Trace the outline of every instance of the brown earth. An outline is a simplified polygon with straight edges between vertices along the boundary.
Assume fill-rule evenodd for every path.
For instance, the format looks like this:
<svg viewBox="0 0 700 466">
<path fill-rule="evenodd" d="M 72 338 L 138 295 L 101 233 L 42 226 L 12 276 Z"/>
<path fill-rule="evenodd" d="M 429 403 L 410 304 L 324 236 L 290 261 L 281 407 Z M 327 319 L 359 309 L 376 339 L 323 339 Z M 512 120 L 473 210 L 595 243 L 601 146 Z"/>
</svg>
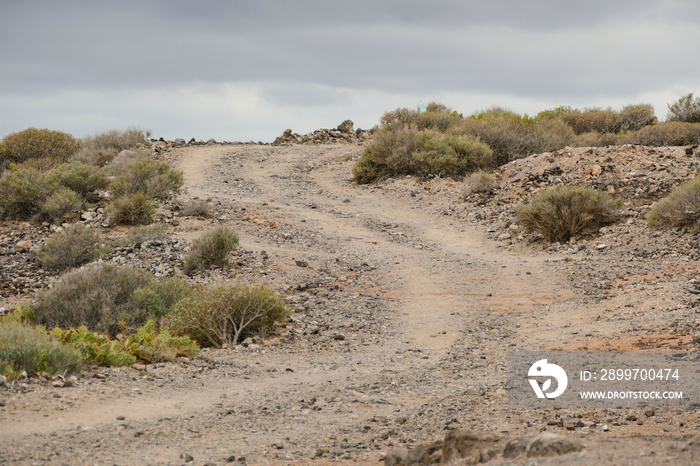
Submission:
<svg viewBox="0 0 700 466">
<path fill-rule="evenodd" d="M 223 223 L 237 230 L 242 241 L 230 268 L 192 277 L 194 281 L 242 280 L 267 283 L 283 295 L 296 310 L 282 329 L 249 346 L 205 351 L 195 358 L 134 368 L 92 368 L 71 387 L 58 388 L 35 379 L 0 388 L 0 463 L 9 464 L 174 464 L 379 462 L 390 451 L 444 438 L 446 432 L 463 429 L 508 439 L 545 432 L 564 434 L 584 445 L 582 451 L 547 458 L 491 459 L 492 464 L 691 464 L 700 456 L 700 408 L 572 410 L 508 408 L 506 386 L 506 363 L 508 351 L 548 349 L 698 350 L 700 320 L 695 282 L 699 265 L 697 239 L 683 231 L 649 232 L 642 218 L 651 203 L 694 174 L 695 160 L 679 148 L 643 148 L 577 149 L 527 158 L 501 167 L 496 177 L 499 186 L 492 193 L 463 197 L 461 183 L 446 179 L 423 181 L 409 177 L 367 186 L 354 185 L 350 173 L 363 145 L 209 145 L 178 148 L 166 155 L 185 175 L 187 191 L 179 200 L 211 199 L 216 215 L 211 219 L 179 217 L 168 229 L 169 237 L 189 241 L 212 224 Z M 560 182 L 597 184 L 626 198 L 626 220 L 592 238 L 576 238 L 565 245 L 547 245 L 513 224 L 515 209 L 532 192 Z M 178 260 L 164 261 L 160 242 L 109 260 L 140 265 L 158 260 L 159 274 L 180 273 Z M 40 242 L 49 232 L 28 225 L 12 224 L 3 228 L 27 233 L 20 238 Z M 48 280 L 28 258 L 21 269 Z M 8 293 L 0 305 L 11 306 L 23 295 Z M 185 250 L 172 240 L 168 254 L 182 255 Z"/>
</svg>

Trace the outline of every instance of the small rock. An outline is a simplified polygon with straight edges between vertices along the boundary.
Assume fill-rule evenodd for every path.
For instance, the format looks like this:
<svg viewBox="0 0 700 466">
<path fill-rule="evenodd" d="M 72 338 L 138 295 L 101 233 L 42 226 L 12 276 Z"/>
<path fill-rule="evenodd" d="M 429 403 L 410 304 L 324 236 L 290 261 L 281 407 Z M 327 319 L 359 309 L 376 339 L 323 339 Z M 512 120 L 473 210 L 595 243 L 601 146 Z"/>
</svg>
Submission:
<svg viewBox="0 0 700 466">
<path fill-rule="evenodd" d="M 582 450 L 583 445 L 576 440 L 559 434 L 547 433 L 543 433 L 532 438 L 528 444 L 527 449 L 527 457 L 542 457 L 547 456 L 562 455 Z"/>
</svg>

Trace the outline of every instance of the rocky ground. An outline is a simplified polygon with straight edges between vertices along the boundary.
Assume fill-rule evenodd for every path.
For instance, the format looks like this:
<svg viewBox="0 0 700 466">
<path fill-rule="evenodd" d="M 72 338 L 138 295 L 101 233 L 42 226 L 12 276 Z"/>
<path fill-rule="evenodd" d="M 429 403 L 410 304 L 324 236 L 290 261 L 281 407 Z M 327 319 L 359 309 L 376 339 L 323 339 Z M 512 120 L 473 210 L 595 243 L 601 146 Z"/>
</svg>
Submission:
<svg viewBox="0 0 700 466">
<path fill-rule="evenodd" d="M 699 159 L 682 148 L 619 147 L 564 150 L 515 161 L 498 169 L 492 192 L 465 195 L 462 183 L 447 179 L 420 180 L 410 177 L 360 187 L 351 182 L 351 168 L 364 148 L 359 138 L 348 143 L 300 145 L 281 139 L 278 145 L 216 144 L 161 146 L 158 155 L 184 172 L 188 192 L 161 207 L 166 229 L 159 237 L 127 241 L 127 229 L 105 228 L 101 211 L 90 212 L 81 219 L 121 245 L 102 260 L 148 268 L 160 277 L 181 274 L 182 259 L 192 239 L 214 224 L 228 224 L 240 234 L 240 248 L 231 259 L 231 267 L 188 277 L 197 282 L 240 280 L 269 284 L 286 298 L 295 311 L 280 331 L 244 346 L 202 352 L 199 356 L 171 363 L 125 368 L 90 368 L 76 381 L 23 380 L 0 388 L 0 461 L 4 464 L 231 464 L 365 463 L 436 457 L 444 451 L 461 451 L 458 461 L 489 461 L 493 464 L 691 464 L 700 454 L 700 409 L 512 409 L 507 405 L 506 362 L 509 350 L 699 349 L 698 238 L 681 231 L 649 231 L 643 218 L 652 203 L 696 173 Z M 593 185 L 625 199 L 625 219 L 596 235 L 550 246 L 514 223 L 516 208 L 539 189 L 560 183 Z M 0 306 L 9 309 L 54 279 L 32 259 L 32 250 L 56 232 L 50 227 L 8 222 L 0 227 Z M 196 200 L 209 202 L 210 216 L 187 216 L 185 206 Z"/>
</svg>

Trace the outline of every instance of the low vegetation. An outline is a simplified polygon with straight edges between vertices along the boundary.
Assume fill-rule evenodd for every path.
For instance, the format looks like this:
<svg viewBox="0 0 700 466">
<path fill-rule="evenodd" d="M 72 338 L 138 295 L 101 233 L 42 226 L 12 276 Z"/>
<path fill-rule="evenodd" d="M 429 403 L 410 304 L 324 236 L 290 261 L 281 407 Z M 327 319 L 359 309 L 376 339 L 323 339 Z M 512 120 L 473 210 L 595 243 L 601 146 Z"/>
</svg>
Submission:
<svg viewBox="0 0 700 466">
<path fill-rule="evenodd" d="M 622 204 L 621 200 L 612 199 L 606 194 L 586 186 L 576 186 L 572 187 L 557 187 L 548 189 L 537 194 L 528 205 L 522 206 L 517 215 L 517 222 L 529 232 L 539 232 L 548 242 L 564 242 L 575 235 L 595 232 L 603 226 L 616 222 L 621 218 L 619 211 Z"/>
<path fill-rule="evenodd" d="M 137 150 L 146 146 L 148 137 L 150 137 L 150 132 L 136 128 L 129 128 L 123 131 L 117 130 L 110 130 L 80 139 L 80 148 L 72 159 L 78 162 L 101 167 L 113 161 L 120 152 L 127 150 Z"/>
<path fill-rule="evenodd" d="M 129 197 L 120 197 L 113 199 L 108 206 L 106 211 L 110 223 L 117 225 L 148 225 L 156 220 L 157 211 L 151 199 L 143 194 L 139 193 Z"/>
<path fill-rule="evenodd" d="M 235 284 L 212 286 L 197 291 L 177 304 L 176 308 L 170 317 L 171 328 L 176 332 L 191 335 L 202 347 L 221 347 L 227 345 L 234 345 L 244 338 L 255 335 L 260 335 L 272 329 L 276 323 L 286 318 L 290 312 L 284 303 L 272 290 L 264 286 Z"/>
<path fill-rule="evenodd" d="M 650 227 L 655 228 L 667 227 L 684 228 L 689 230 L 695 233 L 700 232 L 700 179 L 695 179 L 685 183 L 673 191 L 666 197 L 655 203 L 647 216 L 647 221 Z"/>
<path fill-rule="evenodd" d="M 65 228 L 65 230 L 51 238 L 36 252 L 35 257 L 43 268 L 60 271 L 75 267 L 97 260 L 111 249 L 96 231 L 79 224 L 74 224 Z"/>
<path fill-rule="evenodd" d="M 484 171 L 478 171 L 466 176 L 463 182 L 463 188 L 462 193 L 463 197 L 467 197 L 473 194 L 484 193 L 490 192 L 496 188 L 496 183 L 495 178 L 491 173 Z"/>
<path fill-rule="evenodd" d="M 452 135 L 440 133 L 431 129 L 418 130 L 410 127 L 391 128 L 380 131 L 367 148 L 353 170 L 354 179 L 359 183 L 367 183 L 383 179 L 391 176 L 412 175 L 423 177 L 432 176 L 444 176 L 461 177 L 476 170 L 495 166 L 493 152 L 488 146 L 469 135 Z"/>
<path fill-rule="evenodd" d="M 668 120 L 673 121 L 691 123 L 700 123 L 700 98 L 694 98 L 692 93 L 690 93 L 685 96 L 681 97 L 678 101 L 668 106 Z"/>
<path fill-rule="evenodd" d="M 369 183 L 390 177 L 411 174 L 422 177 L 447 176 L 461 178 L 475 170 L 486 167 L 468 162 L 463 164 L 464 156 L 453 154 L 453 148 L 449 141 L 456 137 L 470 137 L 486 145 L 492 151 L 491 164 L 500 165 L 532 154 L 558 150 L 568 146 L 603 146 L 619 144 L 672 145 L 687 145 L 700 143 L 700 126 L 692 116 L 700 106 L 700 99 L 692 100 L 692 94 L 669 107 L 669 121 L 659 124 L 650 104 L 628 105 L 619 110 L 598 107 L 579 109 L 564 106 L 542 111 L 535 116 L 521 115 L 501 107 L 493 107 L 466 117 L 438 103 L 430 103 L 423 112 L 406 108 L 398 108 L 383 115 L 373 142 L 368 145 L 353 171 L 356 183 Z M 427 151 L 419 143 L 421 133 L 431 135 L 422 137 L 431 141 L 431 148 Z M 476 159 L 482 163 L 484 158 L 480 156 Z"/>
<path fill-rule="evenodd" d="M 50 327 L 70 328 L 85 325 L 89 330 L 108 334 L 113 337 L 129 328 L 135 328 L 145 323 L 150 319 L 160 322 L 177 302 L 191 292 L 189 285 L 177 279 L 166 279 L 158 283 L 151 273 L 141 269 L 105 264 L 98 264 L 67 272 L 56 281 L 52 288 L 41 291 L 36 296 L 34 311 L 35 322 Z"/>
<path fill-rule="evenodd" d="M 50 182 L 70 189 L 87 201 L 93 202 L 98 200 L 97 191 L 106 189 L 109 184 L 107 174 L 102 170 L 95 166 L 81 163 L 70 163 L 61 165 L 52 171 L 48 177 Z"/>
<path fill-rule="evenodd" d="M 20 378 L 23 372 L 30 374 L 36 374 L 44 372 L 53 375 L 60 374 L 65 376 L 79 373 L 85 363 L 85 358 L 82 352 L 75 348 L 57 341 L 49 336 L 43 327 L 35 327 L 27 323 L 5 318 L 0 320 L 0 373 L 12 379 Z"/>
<path fill-rule="evenodd" d="M 73 329 L 63 329 L 56 327 L 49 334 L 61 342 L 79 350 L 93 363 L 105 366 L 118 366 L 131 365 L 138 361 L 152 363 L 172 361 L 179 356 L 189 357 L 198 354 L 199 348 L 195 342 L 187 336 L 174 337 L 167 329 L 157 326 L 154 320 L 149 320 L 137 330 L 125 337 L 118 339 L 112 339 L 106 335 L 90 331 L 87 327 L 83 326 Z"/>
<path fill-rule="evenodd" d="M 189 251 L 184 260 L 184 269 L 186 273 L 191 273 L 198 270 L 203 270 L 215 267 L 223 267 L 227 265 L 227 256 L 231 252 L 238 246 L 238 237 L 234 231 L 227 227 L 223 226 L 219 226 L 205 233 L 194 241 Z"/>
<path fill-rule="evenodd" d="M 124 166 L 115 178 L 110 185 L 110 190 L 113 196 L 131 196 L 137 194 L 142 194 L 151 198 L 164 199 L 178 193 L 184 181 L 182 173 L 174 170 L 166 163 L 151 159 L 144 159 L 135 161 Z"/>
<path fill-rule="evenodd" d="M 67 162 L 78 149 L 79 145 L 78 140 L 68 133 L 46 129 L 29 128 L 22 131 L 6 135 L 2 141 L 4 149 L 7 153 L 7 157 L 13 162 L 18 163 L 23 162 L 29 159 L 49 159 L 60 163 Z"/>
<path fill-rule="evenodd" d="M 44 174 L 35 169 L 13 169 L 5 172 L 0 179 L 0 219 L 30 219 L 40 212 L 43 204 L 50 194 L 52 190 Z"/>
</svg>

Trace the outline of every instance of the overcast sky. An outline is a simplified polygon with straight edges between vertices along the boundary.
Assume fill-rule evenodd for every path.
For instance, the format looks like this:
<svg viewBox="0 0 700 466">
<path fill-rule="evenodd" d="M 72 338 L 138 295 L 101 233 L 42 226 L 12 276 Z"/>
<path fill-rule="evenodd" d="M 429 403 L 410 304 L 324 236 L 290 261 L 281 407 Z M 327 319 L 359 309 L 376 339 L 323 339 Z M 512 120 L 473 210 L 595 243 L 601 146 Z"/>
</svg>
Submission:
<svg viewBox="0 0 700 466">
<path fill-rule="evenodd" d="M 336 126 L 347 118 L 363 129 L 376 125 L 384 111 L 438 101 L 467 115 L 495 105 L 530 114 L 560 105 L 583 107 L 651 103 L 661 121 L 666 118 L 667 104 L 690 92 L 700 95 L 700 4 L 695 0 L 251 0 L 0 0 L 0 137 L 31 126 L 66 131 L 80 137 L 106 130 L 135 126 L 152 130 L 154 137 L 240 141 L 271 141 L 288 127 L 299 133 Z"/>
</svg>

